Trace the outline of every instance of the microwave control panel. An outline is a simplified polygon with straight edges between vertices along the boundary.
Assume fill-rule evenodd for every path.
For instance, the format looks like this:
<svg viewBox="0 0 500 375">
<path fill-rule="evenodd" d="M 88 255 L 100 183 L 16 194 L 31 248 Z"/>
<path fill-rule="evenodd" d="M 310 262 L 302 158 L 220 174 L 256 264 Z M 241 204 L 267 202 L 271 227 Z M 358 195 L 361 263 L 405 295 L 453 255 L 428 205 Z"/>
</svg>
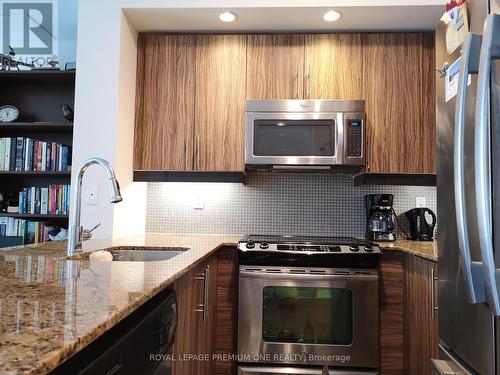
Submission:
<svg viewBox="0 0 500 375">
<path fill-rule="evenodd" d="M 360 119 L 347 119 L 347 134 L 346 141 L 347 139 L 346 156 L 349 157 L 361 157 L 362 155 L 363 125 L 363 121 Z"/>
</svg>

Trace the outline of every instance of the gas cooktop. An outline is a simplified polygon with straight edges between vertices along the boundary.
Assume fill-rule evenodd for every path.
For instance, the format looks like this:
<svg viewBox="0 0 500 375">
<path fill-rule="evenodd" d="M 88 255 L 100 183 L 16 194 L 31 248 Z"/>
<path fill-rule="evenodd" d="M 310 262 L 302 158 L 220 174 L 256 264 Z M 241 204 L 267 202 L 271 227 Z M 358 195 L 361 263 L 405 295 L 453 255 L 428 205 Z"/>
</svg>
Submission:
<svg viewBox="0 0 500 375">
<path fill-rule="evenodd" d="M 380 254 L 380 250 L 377 244 L 365 240 L 348 237 L 290 236 L 280 235 L 249 235 L 239 241 L 238 250 L 245 252 L 251 252 L 255 251 L 262 252 L 279 252 L 292 253 L 323 254 L 327 253 L 332 254 Z"/>
</svg>

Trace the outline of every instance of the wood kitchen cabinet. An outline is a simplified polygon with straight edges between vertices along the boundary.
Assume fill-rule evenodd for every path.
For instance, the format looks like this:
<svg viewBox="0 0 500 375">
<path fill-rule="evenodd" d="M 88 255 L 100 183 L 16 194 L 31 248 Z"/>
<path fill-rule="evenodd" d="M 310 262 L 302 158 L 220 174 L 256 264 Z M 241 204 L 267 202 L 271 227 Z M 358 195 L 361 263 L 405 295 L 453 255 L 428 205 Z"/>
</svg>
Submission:
<svg viewBox="0 0 500 375">
<path fill-rule="evenodd" d="M 195 64 L 196 74 L 195 139 L 195 170 L 208 171 L 224 171 L 228 172 L 244 170 L 244 126 L 246 87 L 246 48 L 247 36 L 241 35 L 198 35 L 196 39 L 196 60 Z"/>
<path fill-rule="evenodd" d="M 362 34 L 363 56 L 363 79 L 364 97 L 366 101 L 368 150 L 368 171 L 384 173 L 436 173 L 436 151 L 434 105 L 434 90 L 433 33 L 386 33 L 382 34 Z"/>
<path fill-rule="evenodd" d="M 423 375 L 432 375 L 431 358 L 437 358 L 439 336 L 437 306 L 438 301 L 437 286 L 437 263 L 414 255 L 388 250 L 382 256 L 380 266 L 380 374 Z"/>
<path fill-rule="evenodd" d="M 214 354 L 227 356 L 235 353 L 236 347 L 237 278 L 237 268 L 236 251 L 234 247 L 227 246 L 222 248 L 174 282 L 173 287 L 176 293 L 178 309 L 178 325 L 173 349 L 173 353 L 176 360 L 173 364 L 173 375 L 192 375 L 196 374 L 211 375 L 233 375 L 235 367 L 235 363 L 228 360 L 214 360 Z M 189 355 L 207 355 L 209 360 L 192 359 L 179 360 Z"/>
<path fill-rule="evenodd" d="M 433 373 L 431 362 L 431 358 L 438 358 L 438 342 L 439 336 L 437 302 L 437 264 L 432 261 L 413 256 L 408 256 L 406 264 L 406 285 L 407 291 L 406 314 L 406 318 L 408 342 L 408 374 L 420 375 L 424 374 L 429 375 Z"/>
<path fill-rule="evenodd" d="M 382 256 L 379 268 L 380 272 L 379 288 L 380 310 L 380 375 L 406 375 L 405 320 L 405 255 L 397 251 L 387 251 Z"/>
<path fill-rule="evenodd" d="M 244 127 L 244 112 L 246 89 L 246 36 L 238 35 L 182 35 L 147 34 L 139 36 L 138 57 L 136 115 L 134 153 L 134 170 L 183 171 L 218 171 L 231 172 L 244 170 L 243 141 Z"/>
<path fill-rule="evenodd" d="M 192 141 L 195 121 L 194 105 L 195 81 L 195 40 L 193 36 L 185 35 L 145 34 L 138 37 L 138 56 L 136 106 L 136 116 L 134 138 L 134 170 L 193 170 L 193 145 Z"/>
<path fill-rule="evenodd" d="M 361 100 L 365 99 L 363 88 L 363 61 L 362 40 L 360 34 L 305 34 L 304 93 L 304 99 L 357 99 Z"/>
<path fill-rule="evenodd" d="M 134 159 L 134 170 L 233 172 L 244 172 L 244 112 L 246 99 L 362 99 L 366 100 L 367 160 L 366 172 L 394 174 L 398 173 L 429 174 L 436 172 L 436 151 L 434 105 L 434 38 L 432 33 L 374 33 L 370 34 L 324 34 L 194 35 L 144 34 L 139 36 L 138 51 L 137 88 Z"/>
<path fill-rule="evenodd" d="M 247 76 L 246 99 L 299 99 L 303 98 L 304 92 L 303 71 L 304 61 L 304 35 L 294 34 L 259 34 L 257 35 L 248 35 L 247 62 Z"/>
<path fill-rule="evenodd" d="M 203 262 L 174 283 L 173 287 L 176 292 L 178 308 L 178 324 L 173 351 L 175 357 L 177 361 L 173 363 L 173 373 L 177 375 L 212 374 L 213 362 L 202 358 L 193 359 L 188 356 L 192 355 L 201 356 L 211 356 L 214 351 L 215 335 L 216 309 L 217 271 L 217 256 L 213 256 Z"/>
</svg>

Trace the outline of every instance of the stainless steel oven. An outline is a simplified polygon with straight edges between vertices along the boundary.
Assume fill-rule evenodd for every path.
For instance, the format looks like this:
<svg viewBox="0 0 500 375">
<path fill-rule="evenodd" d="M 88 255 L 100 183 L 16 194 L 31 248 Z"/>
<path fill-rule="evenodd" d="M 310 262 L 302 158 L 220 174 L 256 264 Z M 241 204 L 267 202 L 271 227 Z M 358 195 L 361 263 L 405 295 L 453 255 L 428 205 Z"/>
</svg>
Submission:
<svg viewBox="0 0 500 375">
<path fill-rule="evenodd" d="M 335 166 L 364 166 L 366 161 L 365 150 L 365 106 L 363 100 L 246 100 L 245 162 L 248 167 L 256 167 L 325 169 Z"/>
<path fill-rule="evenodd" d="M 275 365 L 293 365 L 298 372 L 284 372 L 292 374 L 316 374 L 315 370 L 310 368 L 300 372 L 300 368 L 295 366 L 325 365 L 359 369 L 345 374 L 370 373 L 375 375 L 379 360 L 378 289 L 378 269 L 352 268 L 288 267 L 245 265 L 239 265 L 238 354 L 242 361 L 250 366 L 240 366 L 239 374 L 262 373 L 270 373 L 265 371 L 256 371 L 260 368 L 251 366 L 256 363 L 266 366 Z"/>
</svg>

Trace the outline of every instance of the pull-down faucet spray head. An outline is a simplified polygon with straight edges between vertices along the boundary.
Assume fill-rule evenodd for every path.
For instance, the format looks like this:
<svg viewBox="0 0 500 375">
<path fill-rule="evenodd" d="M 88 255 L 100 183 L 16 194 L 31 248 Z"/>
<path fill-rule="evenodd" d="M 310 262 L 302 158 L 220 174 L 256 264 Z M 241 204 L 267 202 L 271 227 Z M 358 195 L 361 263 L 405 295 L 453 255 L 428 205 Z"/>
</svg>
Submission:
<svg viewBox="0 0 500 375">
<path fill-rule="evenodd" d="M 73 200 L 70 208 L 71 212 L 71 219 L 68 240 L 68 246 L 67 253 L 69 257 L 81 249 L 82 235 L 82 229 L 80 226 L 81 205 L 82 187 L 83 177 L 87 169 L 92 165 L 96 164 L 101 166 L 106 172 L 108 180 L 108 188 L 110 196 L 110 203 L 117 203 L 122 201 L 122 197 L 120 192 L 120 188 L 113 169 L 109 162 L 100 158 L 92 158 L 85 161 L 81 166 L 78 172 L 75 185 L 76 190 L 73 194 Z"/>
</svg>

